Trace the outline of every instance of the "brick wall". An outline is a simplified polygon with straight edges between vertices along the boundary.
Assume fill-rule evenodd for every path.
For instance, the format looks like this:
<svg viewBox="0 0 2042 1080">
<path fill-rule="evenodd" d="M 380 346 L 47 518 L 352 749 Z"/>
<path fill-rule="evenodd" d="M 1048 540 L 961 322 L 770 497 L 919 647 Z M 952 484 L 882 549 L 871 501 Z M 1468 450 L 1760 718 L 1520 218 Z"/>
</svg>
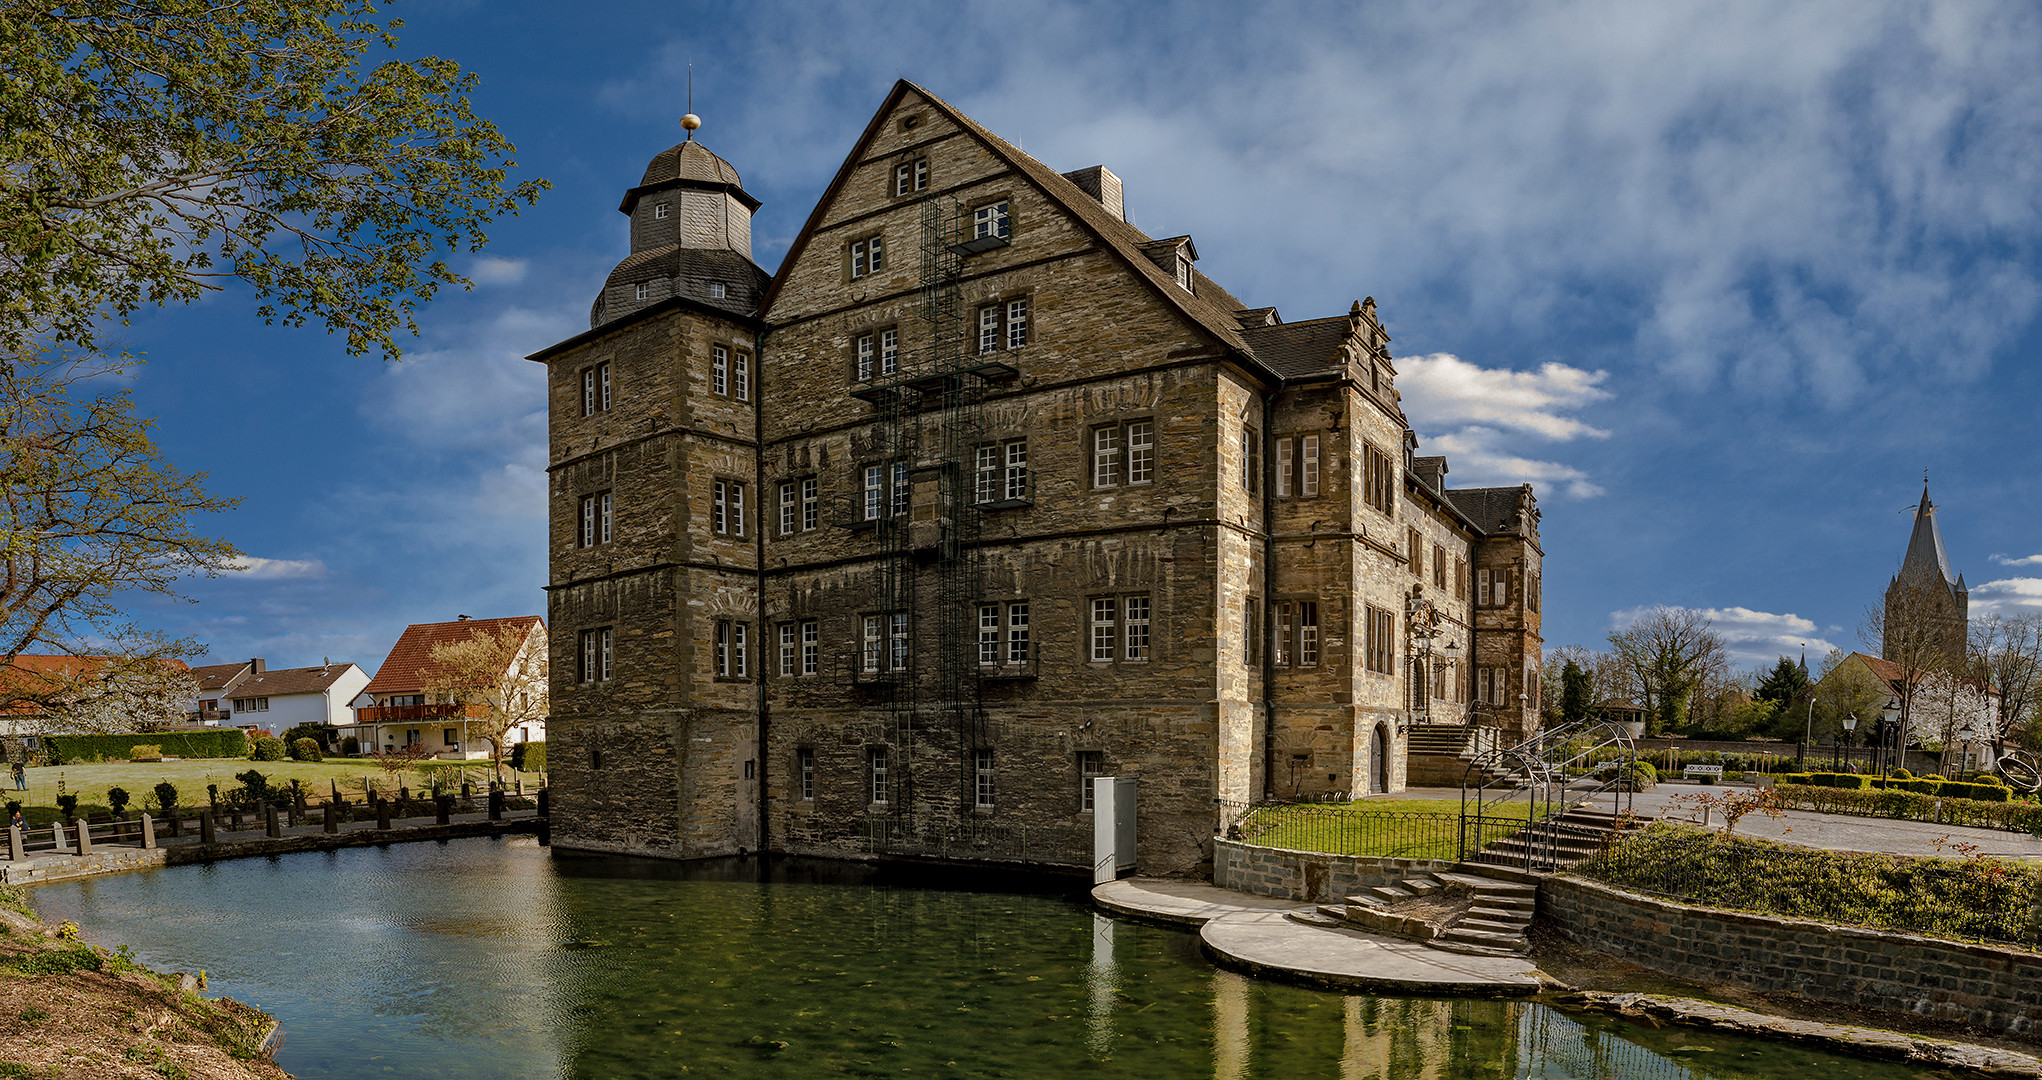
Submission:
<svg viewBox="0 0 2042 1080">
<path fill-rule="evenodd" d="M 1539 918 L 1579 942 L 1679 978 L 1952 1021 L 2008 1035 L 2032 1036 L 2042 1015 L 2042 955 L 2018 949 L 1943 941 L 1924 937 L 1706 909 L 1638 896 L 1579 879 L 1551 876 L 1539 887 Z"/>
<path fill-rule="evenodd" d="M 1394 884 L 1423 873 L 1450 869 L 1454 864 L 1448 861 L 1344 856 L 1257 846 L 1216 838 L 1213 855 L 1213 884 L 1253 894 L 1321 903 L 1338 902 L 1348 895 L 1373 886 Z"/>
</svg>

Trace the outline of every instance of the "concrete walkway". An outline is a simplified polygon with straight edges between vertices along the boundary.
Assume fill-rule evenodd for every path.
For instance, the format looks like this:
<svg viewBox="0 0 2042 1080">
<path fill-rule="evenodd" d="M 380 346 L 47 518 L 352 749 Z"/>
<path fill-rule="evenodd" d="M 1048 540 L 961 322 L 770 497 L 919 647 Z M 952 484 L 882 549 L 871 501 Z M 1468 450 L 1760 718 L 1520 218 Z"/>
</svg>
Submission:
<svg viewBox="0 0 2042 1080">
<path fill-rule="evenodd" d="M 1201 883 L 1163 879 L 1133 878 L 1100 884 L 1092 892 L 1096 904 L 1109 912 L 1176 925 L 1197 926 L 1206 951 L 1223 965 L 1257 975 L 1292 979 L 1336 988 L 1401 993 L 1439 993 L 1466 996 L 1530 995 L 1542 986 L 1531 960 L 1521 957 L 1478 957 L 1445 952 L 1413 941 L 1349 929 L 1309 925 L 1289 918 L 1287 912 L 1309 910 L 1311 905 L 1236 892 Z"/>
</svg>

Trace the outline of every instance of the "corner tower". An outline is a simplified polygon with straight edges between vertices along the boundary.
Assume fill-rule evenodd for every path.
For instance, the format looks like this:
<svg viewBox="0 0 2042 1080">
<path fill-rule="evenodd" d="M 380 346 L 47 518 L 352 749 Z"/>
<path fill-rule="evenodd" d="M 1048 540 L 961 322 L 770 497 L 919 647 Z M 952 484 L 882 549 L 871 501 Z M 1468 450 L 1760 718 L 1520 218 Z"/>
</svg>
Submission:
<svg viewBox="0 0 2042 1080">
<path fill-rule="evenodd" d="M 757 661 L 758 575 L 758 347 L 764 327 L 754 314 L 769 278 L 750 258 L 750 216 L 760 203 L 744 192 L 735 169 L 692 139 L 699 119 L 689 115 L 689 139 L 656 155 L 619 207 L 630 219 L 630 252 L 610 274 L 591 311 L 591 329 L 529 357 L 547 366 L 549 392 L 549 621 L 562 627 L 551 639 L 551 708 L 554 843 L 561 848 L 682 858 L 730 854 L 760 848 Z"/>
<path fill-rule="evenodd" d="M 1910 642 L 1919 641 L 1938 650 L 1947 661 L 1960 662 L 1966 654 L 1968 619 L 1968 589 L 1961 573 L 1953 573 L 1936 518 L 1938 508 L 1931 502 L 1926 481 L 1900 570 L 1890 582 L 1885 596 L 1882 641 L 1882 659 L 1903 660 L 1901 654 L 1915 652 Z"/>
</svg>

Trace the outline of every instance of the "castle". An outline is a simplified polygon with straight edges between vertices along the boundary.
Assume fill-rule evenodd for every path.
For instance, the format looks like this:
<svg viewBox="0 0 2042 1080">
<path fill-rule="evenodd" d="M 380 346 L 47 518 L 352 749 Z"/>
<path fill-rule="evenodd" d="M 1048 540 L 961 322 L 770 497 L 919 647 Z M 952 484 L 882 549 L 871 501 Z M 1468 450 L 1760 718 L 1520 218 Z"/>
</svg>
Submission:
<svg viewBox="0 0 2042 1080">
<path fill-rule="evenodd" d="M 1521 738 L 1537 725 L 1541 555 L 1532 487 L 1451 489 L 1444 457 L 1422 457 L 1398 401 L 1395 364 L 1372 298 L 1334 316 L 1286 323 L 1274 307 L 1249 307 L 1203 273 L 1192 236 L 1150 237 L 1125 219 L 1121 180 L 1100 165 L 1058 174 L 915 85 L 899 82 L 862 132 L 774 275 L 750 258 L 751 197 L 733 167 L 692 138 L 657 155 L 623 200 L 632 250 L 603 284 L 586 332 L 535 353 L 549 384 L 553 840 L 557 848 L 687 858 L 755 851 L 842 857 L 901 856 L 1089 867 L 1092 776 L 1136 776 L 1141 871 L 1188 872 L 1209 856 L 1210 838 L 1246 802 L 1459 781 L 1468 747 Z"/>
</svg>

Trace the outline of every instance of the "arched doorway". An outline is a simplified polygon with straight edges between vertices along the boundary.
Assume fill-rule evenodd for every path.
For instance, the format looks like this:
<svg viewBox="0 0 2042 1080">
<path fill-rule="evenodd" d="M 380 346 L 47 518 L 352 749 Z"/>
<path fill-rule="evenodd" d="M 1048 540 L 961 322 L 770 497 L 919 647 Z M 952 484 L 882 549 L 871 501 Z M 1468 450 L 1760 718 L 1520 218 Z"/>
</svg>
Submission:
<svg viewBox="0 0 2042 1080">
<path fill-rule="evenodd" d="M 1373 731 L 1371 743 L 1371 763 L 1369 779 L 1370 783 L 1369 790 L 1372 794 L 1388 793 L 1390 785 L 1390 770 L 1389 765 L 1390 741 L 1385 728 L 1378 724 Z"/>
</svg>

